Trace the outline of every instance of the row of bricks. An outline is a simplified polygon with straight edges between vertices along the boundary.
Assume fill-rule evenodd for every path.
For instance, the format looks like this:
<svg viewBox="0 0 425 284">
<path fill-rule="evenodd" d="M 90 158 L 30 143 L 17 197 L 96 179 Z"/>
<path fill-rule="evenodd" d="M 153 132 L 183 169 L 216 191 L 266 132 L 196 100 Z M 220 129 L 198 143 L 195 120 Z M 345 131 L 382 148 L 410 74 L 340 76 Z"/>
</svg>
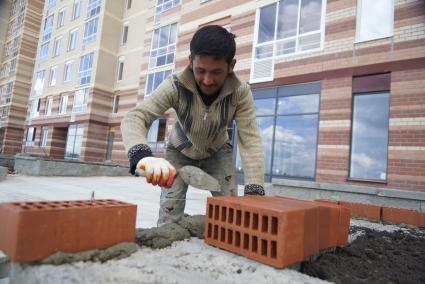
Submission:
<svg viewBox="0 0 425 284">
<path fill-rule="evenodd" d="M 19 262 L 30 262 L 43 259 L 57 252 L 74 253 L 94 249 L 103 249 L 122 242 L 135 242 L 136 205 L 114 200 L 96 200 L 92 201 L 65 201 L 43 202 L 26 202 L 0 203 L 0 248 L 11 260 Z"/>
<path fill-rule="evenodd" d="M 347 244 L 350 218 L 350 210 L 340 205 L 323 202 L 314 202 L 280 197 L 260 196 L 245 196 L 243 197 L 220 197 L 208 198 L 207 205 L 207 215 L 205 229 L 205 241 L 209 244 L 244 256 L 275 267 L 280 268 L 302 261 L 306 258 L 316 254 L 321 250 Z"/>
<path fill-rule="evenodd" d="M 338 204 L 348 208 L 351 210 L 351 216 L 356 217 L 361 217 L 373 220 L 389 222 L 389 223 L 404 224 L 414 225 L 420 227 L 425 227 L 425 212 L 400 208 L 391 207 L 376 205 L 343 201 L 338 201 L 323 199 L 318 200 L 324 202 L 329 202 L 334 204 Z"/>
</svg>

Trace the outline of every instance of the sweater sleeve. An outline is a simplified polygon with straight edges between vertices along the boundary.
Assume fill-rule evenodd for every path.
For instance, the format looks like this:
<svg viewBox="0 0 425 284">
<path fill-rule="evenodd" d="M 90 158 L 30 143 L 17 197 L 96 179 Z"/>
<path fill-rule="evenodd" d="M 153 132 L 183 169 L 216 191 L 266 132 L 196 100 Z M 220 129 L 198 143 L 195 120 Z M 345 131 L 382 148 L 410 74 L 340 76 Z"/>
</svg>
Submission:
<svg viewBox="0 0 425 284">
<path fill-rule="evenodd" d="M 252 184 L 264 187 L 264 159 L 263 148 L 261 140 L 260 133 L 256 120 L 255 107 L 251 91 L 249 86 L 243 83 L 239 91 L 239 97 L 236 110 L 235 117 L 237 128 L 238 147 L 239 147 L 245 178 L 245 185 L 249 185 Z"/>
<path fill-rule="evenodd" d="M 165 80 L 160 85 L 148 98 L 146 98 L 133 109 L 126 113 L 121 123 L 121 130 L 123 142 L 130 161 L 130 170 L 134 175 L 134 170 L 137 163 L 141 158 L 148 156 L 152 156 L 152 152 L 148 145 L 147 138 L 147 134 L 150 127 L 154 120 L 163 115 L 165 111 L 172 107 L 177 99 L 177 90 L 174 84 L 171 75 Z"/>
</svg>

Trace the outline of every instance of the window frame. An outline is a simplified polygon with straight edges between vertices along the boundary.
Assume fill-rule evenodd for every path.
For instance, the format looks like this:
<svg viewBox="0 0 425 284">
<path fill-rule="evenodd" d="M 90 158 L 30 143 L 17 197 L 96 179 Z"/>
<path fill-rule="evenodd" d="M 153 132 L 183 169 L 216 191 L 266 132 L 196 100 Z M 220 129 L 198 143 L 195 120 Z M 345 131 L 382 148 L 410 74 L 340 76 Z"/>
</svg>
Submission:
<svg viewBox="0 0 425 284">
<path fill-rule="evenodd" d="M 88 101 L 90 93 L 90 88 L 88 87 L 84 88 L 83 88 L 75 90 L 74 94 L 74 98 L 72 110 L 72 113 L 78 113 L 85 112 L 87 109 Z M 78 96 L 82 95 L 83 96 L 82 103 L 78 104 L 79 105 L 76 104 L 77 100 L 77 94 Z"/>
<path fill-rule="evenodd" d="M 68 39 L 69 37 L 68 44 L 68 49 L 66 50 L 70 51 L 75 49 L 77 44 L 78 36 L 78 28 L 77 28 L 70 31 L 69 34 Z"/>
<path fill-rule="evenodd" d="M 46 98 L 45 109 L 44 116 L 49 116 L 51 115 L 51 111 L 53 103 L 53 99 L 52 97 L 48 97 Z"/>
<path fill-rule="evenodd" d="M 60 28 L 64 26 L 65 25 L 66 9 L 64 8 L 60 10 L 59 9 L 58 15 L 57 28 Z"/>
<path fill-rule="evenodd" d="M 364 6 L 364 0 L 357 0 L 356 15 L 356 24 L 355 43 L 358 43 L 372 41 L 387 38 L 393 37 L 394 35 L 394 15 L 395 13 L 394 0 L 390 0 L 390 2 L 388 8 L 391 9 L 390 14 L 390 19 L 388 19 L 389 23 L 387 23 L 391 26 L 390 29 L 389 34 L 385 35 L 380 35 L 372 37 L 362 37 L 360 33 L 361 26 L 362 24 L 362 20 L 365 15 L 361 13 L 363 4 Z M 372 3 L 371 0 L 370 2 L 366 2 L 368 3 Z"/>
<path fill-rule="evenodd" d="M 278 39 L 277 36 L 278 26 L 280 14 L 279 13 L 280 1 L 269 3 L 256 9 L 254 32 L 251 61 L 250 83 L 257 83 L 271 81 L 274 79 L 274 61 L 288 57 L 302 55 L 323 50 L 325 41 L 326 8 L 327 4 L 327 0 L 321 0 L 320 29 L 312 32 L 300 33 L 301 9 L 302 1 L 298 1 L 297 25 L 295 37 L 294 35 L 289 38 L 284 38 Z M 261 10 L 271 5 L 276 5 L 275 10 L 274 32 L 273 39 L 262 43 L 258 43 Z M 271 67 L 272 65 L 271 76 L 257 79 L 253 78 L 254 63 L 258 61 L 265 61 L 267 60 L 272 60 Z M 316 33 L 320 35 L 319 47 L 306 50 L 298 50 L 300 38 Z M 282 42 L 291 40 L 292 38 L 295 42 L 295 51 L 291 53 L 277 55 L 277 45 Z M 267 46 L 271 44 L 271 56 L 269 56 L 257 59 L 256 48 Z"/>
<path fill-rule="evenodd" d="M 145 98 L 150 96 L 155 89 L 166 79 L 172 74 L 172 69 L 165 69 L 165 70 L 153 72 L 149 72 L 146 77 L 146 81 L 145 92 L 144 96 Z M 155 76 L 160 73 L 162 73 L 162 79 L 160 83 L 155 88 Z M 153 76 L 152 79 L 152 90 L 148 90 L 150 89 L 149 86 L 150 78 L 151 74 Z M 167 71 L 170 74 L 166 75 Z"/>
<path fill-rule="evenodd" d="M 63 82 L 68 82 L 72 80 L 72 74 L 73 62 L 75 61 L 67 61 L 66 63 L 65 61 L 64 69 Z"/>
<path fill-rule="evenodd" d="M 76 0 L 73 2 L 72 15 L 72 20 L 74 20 L 80 17 L 81 15 L 81 8 L 82 0 Z"/>
<path fill-rule="evenodd" d="M 388 174 L 389 152 L 389 145 L 390 123 L 390 118 L 391 98 L 391 94 L 390 89 L 386 91 L 373 91 L 353 93 L 352 96 L 352 102 L 351 123 L 350 136 L 349 155 L 348 174 L 347 181 L 363 181 L 386 184 L 388 181 Z M 352 171 L 352 167 L 353 143 L 355 138 L 353 133 L 354 129 L 354 125 L 355 121 L 354 122 L 355 110 L 355 98 L 359 96 L 364 96 L 382 94 L 387 92 L 388 96 L 388 100 L 387 119 L 388 117 L 387 127 L 386 132 L 387 130 L 386 157 L 386 165 L 385 179 L 372 179 L 357 177 L 353 177 L 351 171 Z"/>
<path fill-rule="evenodd" d="M 49 73 L 49 79 L 48 86 L 51 87 L 56 85 L 57 81 L 57 67 L 59 66 L 55 65 L 51 67 Z"/>
<path fill-rule="evenodd" d="M 84 26 L 83 43 L 86 44 L 96 41 L 98 31 L 99 27 L 99 17 L 95 17 L 97 18 L 91 18 L 86 22 L 85 22 Z"/>
<path fill-rule="evenodd" d="M 76 153 L 76 146 L 77 136 L 81 136 L 81 138 L 85 137 L 84 136 L 84 131 L 85 129 L 84 124 L 70 124 L 68 128 L 65 149 L 64 159 L 69 160 L 79 160 L 81 156 L 81 150 L 83 143 L 82 139 L 81 140 L 81 144 L 77 146 L 79 149 L 79 153 Z M 72 153 L 69 153 L 73 156 L 68 156 L 68 154 L 67 150 L 70 142 L 72 142 L 73 146 L 72 147 Z M 74 141 L 70 141 L 70 135 L 69 133 L 71 128 L 75 128 L 75 131 L 72 140 Z M 77 135 L 79 129 L 82 129 L 82 133 L 81 135 Z"/>
<path fill-rule="evenodd" d="M 78 74 L 78 83 L 79 85 L 83 85 L 90 84 L 91 82 L 92 71 L 94 62 L 94 52 L 93 52 L 82 55 L 80 58 L 80 62 Z"/>
<path fill-rule="evenodd" d="M 176 57 L 176 53 L 178 34 L 178 24 L 177 22 L 171 23 L 157 28 L 152 31 L 152 35 L 151 46 L 149 53 L 149 69 L 162 68 L 174 64 Z M 169 27 L 169 31 L 167 40 L 167 44 L 164 46 L 160 46 L 161 29 Z M 173 54 L 173 60 L 169 63 L 165 63 L 161 65 L 158 65 L 158 58 L 161 56 L 165 56 L 165 61 L 170 54 Z M 175 37 L 174 42 L 170 45 L 171 31 L 172 26 L 175 26 Z M 157 43 L 158 47 L 154 47 L 155 35 L 156 30 L 159 34 L 157 35 L 158 41 Z M 165 54 L 159 54 L 161 49 L 166 49 Z M 156 54 L 154 57 L 151 55 L 155 53 Z M 153 60 L 155 62 L 153 65 Z"/>
<path fill-rule="evenodd" d="M 129 24 L 129 22 L 125 22 L 123 25 L 122 33 L 121 42 L 122 45 L 126 45 L 128 41 Z"/>
<path fill-rule="evenodd" d="M 45 149 L 47 145 L 48 135 L 48 126 L 43 126 L 41 127 L 40 140 L 39 147 L 43 149 Z"/>
<path fill-rule="evenodd" d="M 116 75 L 117 81 L 122 81 L 123 79 L 124 68 L 125 58 L 124 56 L 120 56 L 118 59 L 117 64 L 117 77 Z"/>
<path fill-rule="evenodd" d="M 27 132 L 25 146 L 28 147 L 34 147 L 35 143 L 36 127 L 28 127 Z"/>
<path fill-rule="evenodd" d="M 60 56 L 62 47 L 62 41 L 63 37 L 61 36 L 59 36 L 55 38 L 54 42 L 53 51 L 53 56 L 51 57 L 55 57 Z"/>
<path fill-rule="evenodd" d="M 60 97 L 58 113 L 59 115 L 66 114 L 67 112 L 68 99 L 68 95 L 63 95 Z"/>
</svg>

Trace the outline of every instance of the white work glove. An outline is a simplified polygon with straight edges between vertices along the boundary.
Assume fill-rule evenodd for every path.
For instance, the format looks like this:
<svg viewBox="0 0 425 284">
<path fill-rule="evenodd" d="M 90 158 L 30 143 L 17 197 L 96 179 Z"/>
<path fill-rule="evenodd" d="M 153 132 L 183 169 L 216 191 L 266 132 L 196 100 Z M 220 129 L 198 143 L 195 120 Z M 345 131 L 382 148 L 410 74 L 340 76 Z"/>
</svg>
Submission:
<svg viewBox="0 0 425 284">
<path fill-rule="evenodd" d="M 153 185 L 157 185 L 168 188 L 172 186 L 176 174 L 176 170 L 166 159 L 160 158 L 149 156 L 151 157 L 146 157 L 141 159 L 136 165 L 136 169 L 140 169 L 144 171 L 144 174 L 148 183 L 152 183 Z"/>
</svg>

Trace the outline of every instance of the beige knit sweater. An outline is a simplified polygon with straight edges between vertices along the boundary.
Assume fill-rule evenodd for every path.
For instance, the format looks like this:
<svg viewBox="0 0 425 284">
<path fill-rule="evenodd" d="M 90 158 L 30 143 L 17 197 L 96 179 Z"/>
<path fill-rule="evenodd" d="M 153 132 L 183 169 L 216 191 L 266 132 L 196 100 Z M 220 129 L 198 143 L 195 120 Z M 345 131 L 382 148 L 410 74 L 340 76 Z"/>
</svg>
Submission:
<svg viewBox="0 0 425 284">
<path fill-rule="evenodd" d="M 147 144 L 146 136 L 153 121 L 164 114 L 166 110 L 172 108 L 176 111 L 177 119 L 170 134 L 169 143 L 188 157 L 192 159 L 203 159 L 211 156 L 225 143 L 229 140 L 226 126 L 235 119 L 237 127 L 237 138 L 245 176 L 245 184 L 255 184 L 264 186 L 264 161 L 262 144 L 257 124 L 252 94 L 248 85 L 240 82 L 234 74 L 229 75 L 224 84 L 218 97 L 210 106 L 206 106 L 198 92 L 191 68 L 186 68 L 184 71 L 168 77 L 151 95 L 126 114 L 121 124 L 121 128 L 124 145 L 127 151 L 140 144 Z"/>
</svg>

